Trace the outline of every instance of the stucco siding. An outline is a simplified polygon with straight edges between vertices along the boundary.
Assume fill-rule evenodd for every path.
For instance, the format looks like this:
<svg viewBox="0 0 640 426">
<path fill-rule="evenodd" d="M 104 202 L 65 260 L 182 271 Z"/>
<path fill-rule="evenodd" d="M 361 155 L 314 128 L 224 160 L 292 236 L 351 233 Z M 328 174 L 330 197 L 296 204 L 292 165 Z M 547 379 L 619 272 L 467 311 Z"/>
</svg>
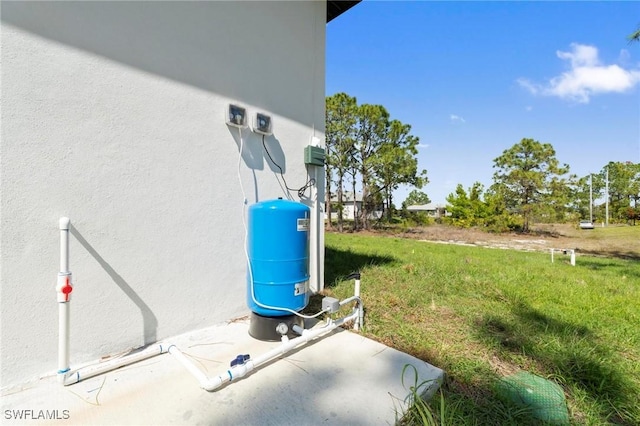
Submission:
<svg viewBox="0 0 640 426">
<path fill-rule="evenodd" d="M 2 2 L 2 130 L 0 182 L 2 386 L 18 383 L 55 370 L 57 343 L 57 310 L 55 284 L 59 260 L 58 219 L 64 215 L 72 219 L 70 269 L 73 274 L 71 345 L 72 363 L 80 363 L 247 314 L 245 302 L 245 276 L 243 203 L 238 174 L 242 180 L 248 204 L 285 195 L 276 176 L 277 169 L 263 152 L 261 137 L 247 129 L 242 131 L 243 152 L 238 171 L 239 132 L 224 123 L 225 108 L 230 101 L 245 106 L 250 114 L 260 111 L 272 115 L 274 135 L 265 139 L 272 156 L 284 168 L 289 186 L 301 187 L 309 178 L 301 153 L 314 135 L 324 141 L 324 1 L 291 2 Z M 316 219 L 312 242 L 314 280 L 322 282 L 322 228 Z M 305 202 L 322 215 L 322 181 Z"/>
</svg>

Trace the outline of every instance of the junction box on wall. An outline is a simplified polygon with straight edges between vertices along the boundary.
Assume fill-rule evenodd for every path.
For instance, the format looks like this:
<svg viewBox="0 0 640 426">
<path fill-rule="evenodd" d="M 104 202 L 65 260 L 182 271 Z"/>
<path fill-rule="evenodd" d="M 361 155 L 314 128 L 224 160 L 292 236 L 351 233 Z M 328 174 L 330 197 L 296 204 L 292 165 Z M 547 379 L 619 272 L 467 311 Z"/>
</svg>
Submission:
<svg viewBox="0 0 640 426">
<path fill-rule="evenodd" d="M 305 147 L 304 152 L 304 163 L 310 165 L 318 166 L 323 167 L 325 163 L 325 150 L 321 147 L 309 145 L 310 146 Z"/>
</svg>

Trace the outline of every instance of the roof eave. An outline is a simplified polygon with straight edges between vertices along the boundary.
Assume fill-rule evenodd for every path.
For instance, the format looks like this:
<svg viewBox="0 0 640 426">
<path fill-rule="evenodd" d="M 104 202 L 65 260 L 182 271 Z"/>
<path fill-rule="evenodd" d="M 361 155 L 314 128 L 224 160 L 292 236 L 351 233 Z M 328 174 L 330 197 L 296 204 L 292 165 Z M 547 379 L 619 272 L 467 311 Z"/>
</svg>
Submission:
<svg viewBox="0 0 640 426">
<path fill-rule="evenodd" d="M 328 23 L 342 14 L 360 2 L 361 0 L 350 1 L 344 0 L 345 1 L 337 0 L 327 0 L 327 5 L 326 22 Z"/>
</svg>

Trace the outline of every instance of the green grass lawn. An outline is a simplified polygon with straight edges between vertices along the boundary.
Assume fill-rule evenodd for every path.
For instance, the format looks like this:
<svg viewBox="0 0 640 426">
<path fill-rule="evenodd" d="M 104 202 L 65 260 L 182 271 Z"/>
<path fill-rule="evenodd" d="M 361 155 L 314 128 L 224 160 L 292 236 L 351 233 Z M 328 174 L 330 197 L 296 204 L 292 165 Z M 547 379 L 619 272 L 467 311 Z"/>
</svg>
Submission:
<svg viewBox="0 0 640 426">
<path fill-rule="evenodd" d="M 362 295 L 365 308 L 365 335 L 420 358 L 446 371 L 447 379 L 441 393 L 432 400 L 433 415 L 450 425 L 467 424 L 540 424 L 526 412 L 496 397 L 495 386 L 498 378 L 523 370 L 551 379 L 563 387 L 573 424 L 640 424 L 640 261 L 589 257 L 578 254 L 575 267 L 570 266 L 568 256 L 556 256 L 556 262 L 551 264 L 549 254 L 437 244 L 390 237 L 326 233 L 326 293 L 342 298 L 352 295 L 354 282 L 341 279 L 354 270 L 362 271 Z"/>
</svg>

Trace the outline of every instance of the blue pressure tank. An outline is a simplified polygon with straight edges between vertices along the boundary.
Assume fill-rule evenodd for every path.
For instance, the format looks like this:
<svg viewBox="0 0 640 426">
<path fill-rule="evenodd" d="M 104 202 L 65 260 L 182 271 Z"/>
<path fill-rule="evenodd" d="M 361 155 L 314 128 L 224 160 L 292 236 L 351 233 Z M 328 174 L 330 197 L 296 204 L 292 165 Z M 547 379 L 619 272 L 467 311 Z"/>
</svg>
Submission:
<svg viewBox="0 0 640 426">
<path fill-rule="evenodd" d="M 302 203 L 286 200 L 279 199 L 255 203 L 248 209 L 248 254 L 249 262 L 247 274 L 247 305 L 254 313 L 264 316 L 282 316 L 291 315 L 291 312 L 272 308 L 285 308 L 297 312 L 306 307 L 309 301 L 309 225 L 310 209 Z"/>
</svg>

